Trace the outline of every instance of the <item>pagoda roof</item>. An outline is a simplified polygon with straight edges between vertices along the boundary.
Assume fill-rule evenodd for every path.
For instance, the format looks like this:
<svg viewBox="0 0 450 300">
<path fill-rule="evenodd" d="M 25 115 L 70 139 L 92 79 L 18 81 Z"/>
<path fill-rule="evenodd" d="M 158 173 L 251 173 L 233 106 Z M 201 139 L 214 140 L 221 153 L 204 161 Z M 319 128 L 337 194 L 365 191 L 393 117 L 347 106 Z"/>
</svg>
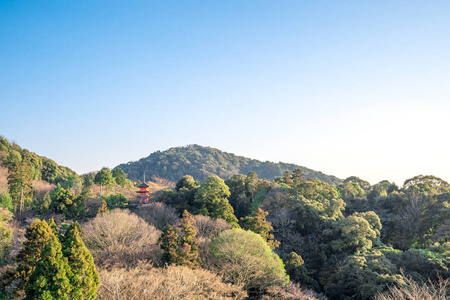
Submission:
<svg viewBox="0 0 450 300">
<path fill-rule="evenodd" d="M 145 183 L 143 183 L 138 186 L 136 187 L 141 188 L 148 188 L 149 186 Z"/>
</svg>

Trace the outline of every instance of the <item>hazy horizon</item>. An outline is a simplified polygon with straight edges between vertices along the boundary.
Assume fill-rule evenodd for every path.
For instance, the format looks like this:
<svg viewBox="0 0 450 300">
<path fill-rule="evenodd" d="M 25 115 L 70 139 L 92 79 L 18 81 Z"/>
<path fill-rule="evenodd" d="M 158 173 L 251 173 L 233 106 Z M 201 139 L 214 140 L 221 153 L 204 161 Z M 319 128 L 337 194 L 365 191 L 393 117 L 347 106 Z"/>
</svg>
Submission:
<svg viewBox="0 0 450 300">
<path fill-rule="evenodd" d="M 207 146 L 254 159 L 297 164 L 344 179 L 350 176 L 357 176 L 374 184 L 385 179 L 400 185 L 407 179 L 420 174 L 431 175 L 450 181 L 450 161 L 447 156 L 450 107 L 450 60 L 447 53 L 450 45 L 450 4 L 445 1 L 422 2 L 400 1 L 344 1 L 299 2 L 251 1 L 172 1 L 141 3 L 101 1 L 92 2 L 16 1 L 0 1 L 0 109 L 3 113 L 0 134 L 33 152 L 48 157 L 80 174 L 140 159 L 155 151 L 191 144 Z"/>
</svg>

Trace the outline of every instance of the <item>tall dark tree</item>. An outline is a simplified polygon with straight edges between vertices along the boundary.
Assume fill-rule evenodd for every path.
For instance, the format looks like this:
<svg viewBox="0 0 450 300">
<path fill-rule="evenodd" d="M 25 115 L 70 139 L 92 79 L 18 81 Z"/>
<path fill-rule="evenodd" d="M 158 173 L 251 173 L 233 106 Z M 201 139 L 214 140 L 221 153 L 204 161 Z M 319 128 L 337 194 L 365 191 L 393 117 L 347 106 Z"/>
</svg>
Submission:
<svg viewBox="0 0 450 300">
<path fill-rule="evenodd" d="M 121 186 L 124 187 L 126 183 L 126 176 L 122 169 L 120 168 L 115 168 L 112 173 L 112 176 L 115 181 L 116 184 Z"/>
<path fill-rule="evenodd" d="M 113 181 L 112 174 L 109 168 L 105 167 L 103 167 L 95 176 L 94 183 L 95 183 L 101 186 L 100 193 L 100 197 L 102 193 L 102 187 L 110 185 Z"/>
<path fill-rule="evenodd" d="M 233 207 L 229 203 L 227 198 L 231 195 L 228 187 L 222 179 L 217 176 L 212 176 L 205 180 L 200 187 L 197 192 L 195 196 L 195 201 L 201 205 L 200 213 L 202 214 L 211 216 L 213 219 L 220 218 L 225 219 L 228 223 L 234 227 L 239 227 L 237 218 L 235 217 Z"/>
<path fill-rule="evenodd" d="M 41 253 L 48 240 L 49 240 L 55 235 L 53 231 L 50 227 L 45 220 L 35 220 L 27 229 L 25 235 L 26 239 L 23 244 L 23 248 L 19 252 L 16 259 L 18 265 L 17 268 L 17 276 L 23 280 L 23 282 L 28 282 L 30 276 L 34 270 L 37 263 L 41 258 Z"/>
<path fill-rule="evenodd" d="M 183 235 L 179 242 L 178 253 L 178 265 L 186 266 L 191 268 L 197 266 L 199 262 L 198 253 L 198 246 L 195 237 L 197 233 L 197 229 L 194 224 L 194 220 L 191 214 L 190 214 L 185 210 L 183 213 L 182 218 L 179 224 L 179 227 Z"/>
<path fill-rule="evenodd" d="M 274 236 L 269 232 L 273 230 L 272 223 L 266 220 L 267 212 L 259 208 L 254 212 L 253 216 L 248 216 L 242 219 L 242 225 L 243 229 L 250 230 L 260 235 L 267 243 L 271 249 L 274 249 L 280 245 L 280 242 L 274 240 Z"/>
<path fill-rule="evenodd" d="M 162 234 L 158 240 L 158 243 L 163 251 L 162 260 L 163 263 L 169 265 L 176 264 L 178 260 L 177 245 L 178 247 L 178 235 L 175 230 L 174 226 L 167 224 L 164 228 Z"/>
<path fill-rule="evenodd" d="M 9 166 L 9 171 L 8 180 L 9 192 L 11 196 L 15 210 L 19 208 L 20 212 L 22 212 L 25 203 L 31 201 L 31 196 L 33 174 L 33 170 L 26 160 L 22 160 L 21 162 L 15 162 Z"/>
<path fill-rule="evenodd" d="M 67 259 L 71 271 L 69 278 L 72 290 L 71 290 L 70 295 L 72 299 L 96 299 L 97 295 L 97 290 L 100 284 L 99 277 L 94 264 L 93 257 L 79 236 L 79 224 L 75 221 L 68 228 L 64 236 L 64 242 L 62 245 L 62 250 L 64 255 Z"/>
</svg>

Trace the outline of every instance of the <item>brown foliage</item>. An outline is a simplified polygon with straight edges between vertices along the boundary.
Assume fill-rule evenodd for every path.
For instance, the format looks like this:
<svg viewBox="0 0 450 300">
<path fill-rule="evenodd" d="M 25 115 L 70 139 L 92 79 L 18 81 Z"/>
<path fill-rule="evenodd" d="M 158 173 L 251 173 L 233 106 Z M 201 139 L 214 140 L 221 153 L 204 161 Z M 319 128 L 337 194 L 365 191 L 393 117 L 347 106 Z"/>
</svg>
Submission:
<svg viewBox="0 0 450 300">
<path fill-rule="evenodd" d="M 154 175 L 151 177 L 153 181 L 163 189 L 174 189 L 175 187 L 175 183 L 167 179 L 160 177 L 156 175 Z"/>
<path fill-rule="evenodd" d="M 178 223 L 179 219 L 178 215 L 175 208 L 168 206 L 163 203 L 159 202 L 154 202 L 146 205 L 140 206 L 136 212 L 136 214 L 150 224 L 161 230 L 168 224 L 174 226 Z"/>
<path fill-rule="evenodd" d="M 55 189 L 56 185 L 44 181 L 38 180 L 33 180 L 32 184 L 33 190 L 38 192 L 40 197 L 42 198 L 45 194 L 45 193 L 49 192 L 50 193 Z"/>
<path fill-rule="evenodd" d="M 299 285 L 291 282 L 286 286 L 282 288 L 278 287 L 268 289 L 265 293 L 260 299 L 267 300 L 273 300 L 277 299 L 282 300 L 280 299 L 287 300 L 324 300 L 328 299 L 325 296 L 318 294 L 313 291 L 309 290 L 302 290 Z"/>
<path fill-rule="evenodd" d="M 226 221 L 220 218 L 213 220 L 209 216 L 199 215 L 194 215 L 194 226 L 198 229 L 197 236 L 211 239 L 215 238 L 220 232 L 233 228 Z"/>
<path fill-rule="evenodd" d="M 1 165 L 1 161 L 0 164 L 0 193 L 3 192 L 9 192 L 8 179 L 7 181 L 8 173 L 8 169 L 5 167 Z"/>
<path fill-rule="evenodd" d="M 428 300 L 443 300 L 450 299 L 450 278 L 445 279 L 441 278 L 436 282 L 429 281 L 428 284 L 420 284 L 409 278 L 406 275 L 404 278 L 406 285 L 402 286 L 390 286 L 388 291 L 384 293 L 380 294 L 375 297 L 376 300 L 409 300 L 413 299 Z"/>
<path fill-rule="evenodd" d="M 131 213 L 127 210 L 115 209 L 108 214 L 98 216 L 83 225 L 84 230 L 83 239 L 86 245 L 91 251 L 97 264 L 102 265 L 107 264 L 128 265 L 128 266 L 136 264 L 140 260 L 148 259 L 158 262 L 161 252 L 156 243 L 161 232 L 133 213 Z"/>
<path fill-rule="evenodd" d="M 100 275 L 101 285 L 98 291 L 98 299 L 156 299 L 167 300 L 190 299 L 242 299 L 246 297 L 246 293 L 240 288 L 230 284 L 226 284 L 221 281 L 220 277 L 206 270 L 200 269 L 193 270 L 186 267 L 174 266 L 170 266 L 166 268 L 153 268 L 148 265 L 142 265 L 132 269 L 114 268 L 108 270 L 104 269 L 100 270 Z"/>
</svg>

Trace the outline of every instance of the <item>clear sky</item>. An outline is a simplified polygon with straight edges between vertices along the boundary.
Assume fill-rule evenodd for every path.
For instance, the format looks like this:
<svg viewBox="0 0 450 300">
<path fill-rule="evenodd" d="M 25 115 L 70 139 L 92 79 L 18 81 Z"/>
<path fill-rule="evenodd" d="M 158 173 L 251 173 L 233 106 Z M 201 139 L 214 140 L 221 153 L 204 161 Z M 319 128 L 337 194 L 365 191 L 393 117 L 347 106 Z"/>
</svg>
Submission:
<svg viewBox="0 0 450 300">
<path fill-rule="evenodd" d="M 0 134 L 26 148 L 82 173 L 142 158 L 155 151 L 190 144 L 209 146 L 255 159 L 295 163 L 343 178 L 355 175 L 374 183 L 386 179 L 401 185 L 405 179 L 420 174 L 432 174 L 450 182 L 449 138 L 450 120 L 450 1 L 292 1 L 240 1 L 166 1 L 24 1 L 0 0 Z"/>
</svg>

